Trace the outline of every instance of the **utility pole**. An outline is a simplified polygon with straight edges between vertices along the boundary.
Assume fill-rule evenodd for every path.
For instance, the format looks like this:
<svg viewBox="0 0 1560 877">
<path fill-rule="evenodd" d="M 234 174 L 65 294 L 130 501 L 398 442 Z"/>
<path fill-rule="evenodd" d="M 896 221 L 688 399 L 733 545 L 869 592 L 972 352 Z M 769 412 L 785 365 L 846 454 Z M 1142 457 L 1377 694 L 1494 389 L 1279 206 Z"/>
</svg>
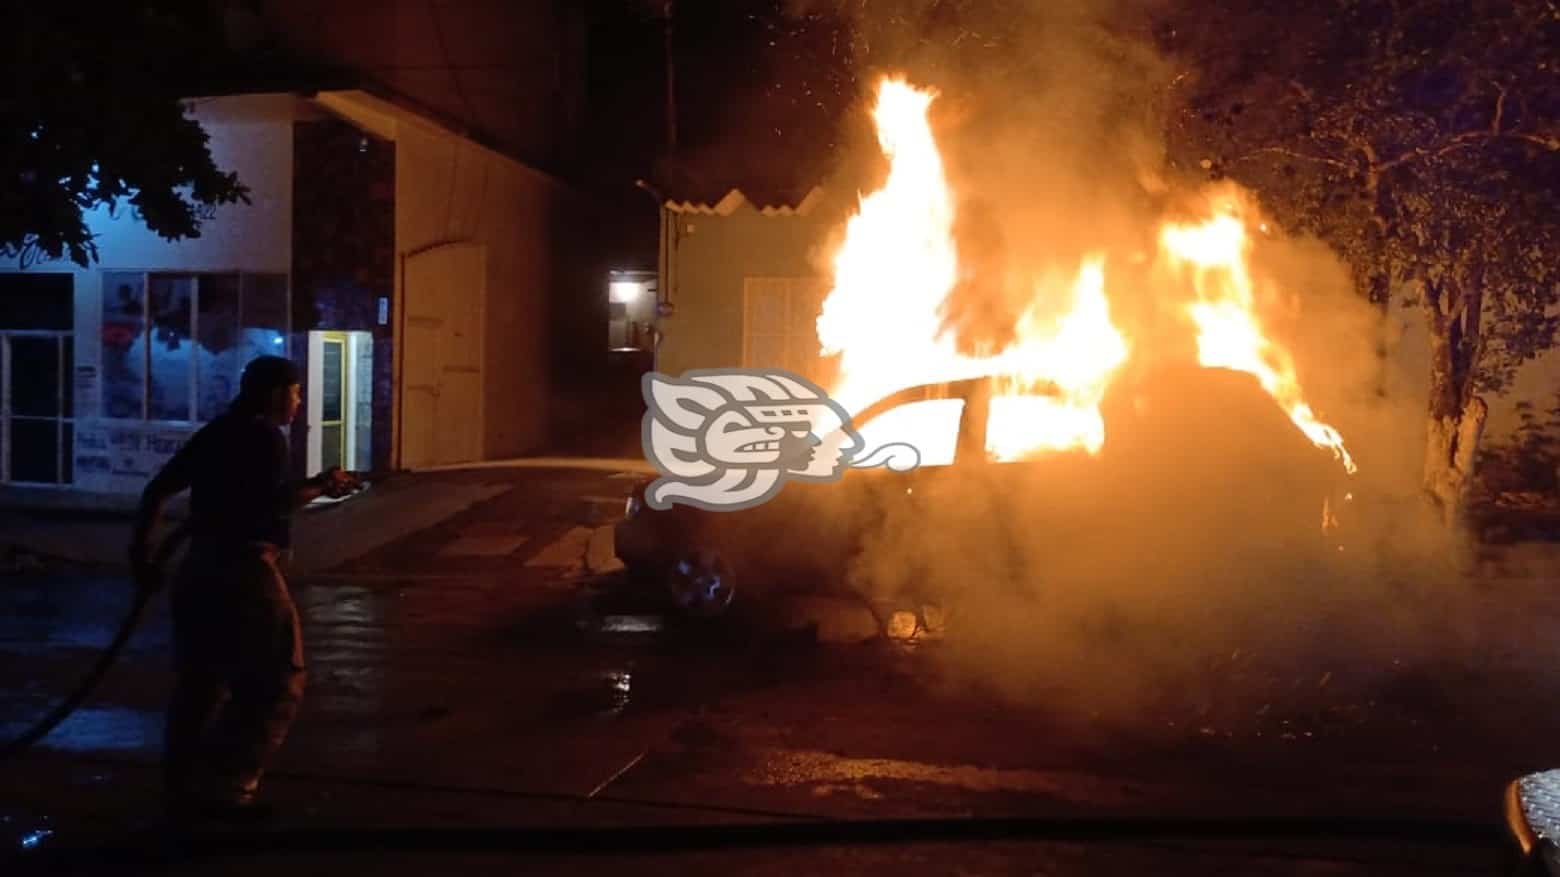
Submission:
<svg viewBox="0 0 1560 877">
<path fill-rule="evenodd" d="M 664 0 L 662 14 L 665 92 L 665 108 L 666 150 L 668 158 L 676 152 L 677 140 L 676 88 L 673 24 L 675 0 Z"/>
</svg>

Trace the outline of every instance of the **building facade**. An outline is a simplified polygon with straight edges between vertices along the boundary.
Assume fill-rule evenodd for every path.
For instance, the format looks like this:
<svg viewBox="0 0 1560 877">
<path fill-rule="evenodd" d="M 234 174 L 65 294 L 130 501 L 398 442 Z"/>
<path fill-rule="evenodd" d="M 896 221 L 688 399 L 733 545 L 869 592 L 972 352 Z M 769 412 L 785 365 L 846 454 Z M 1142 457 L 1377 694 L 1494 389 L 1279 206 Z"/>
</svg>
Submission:
<svg viewBox="0 0 1560 877">
<path fill-rule="evenodd" d="M 394 104 L 358 91 L 250 95 L 195 100 L 193 112 L 208 133 L 214 159 L 250 187 L 250 202 L 208 209 L 198 238 L 169 243 L 149 231 L 126 205 L 87 216 L 100 258 L 88 268 L 27 253 L 0 266 L 0 478 L 10 495 L 72 503 L 92 496 L 116 505 L 132 497 L 183 442 L 229 403 L 243 365 L 260 354 L 289 355 L 306 375 L 305 408 L 292 434 L 293 468 L 302 476 L 336 465 L 359 470 L 420 467 L 523 454 L 545 442 L 558 365 L 575 346 L 599 351 L 607 304 L 599 292 L 602 271 L 578 242 L 590 208 L 567 185 Z"/>
<path fill-rule="evenodd" d="M 823 251 L 843 214 L 821 189 L 814 189 L 796 204 L 757 205 L 735 188 L 714 204 L 670 200 L 663 204 L 663 237 L 660 286 L 671 311 L 658 322 L 662 337 L 655 367 L 663 373 L 679 374 L 690 369 L 739 366 L 785 368 L 818 379 L 821 361 L 815 323 L 821 302 L 829 287 Z"/>
</svg>

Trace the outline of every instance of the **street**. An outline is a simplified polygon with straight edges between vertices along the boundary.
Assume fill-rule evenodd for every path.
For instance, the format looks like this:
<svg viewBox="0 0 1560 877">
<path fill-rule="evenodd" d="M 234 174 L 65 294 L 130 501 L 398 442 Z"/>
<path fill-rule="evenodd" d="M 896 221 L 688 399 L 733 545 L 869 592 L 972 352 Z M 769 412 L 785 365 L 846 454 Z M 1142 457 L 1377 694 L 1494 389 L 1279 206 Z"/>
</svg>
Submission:
<svg viewBox="0 0 1560 877">
<path fill-rule="evenodd" d="M 404 476 L 411 490 L 476 489 L 489 498 L 332 568 L 295 575 L 292 585 L 304 619 L 310 677 L 306 703 L 267 787 L 279 811 L 262 851 L 186 863 L 227 874 L 318 864 L 286 846 L 327 831 L 362 863 L 397 873 L 504 870 L 516 861 L 475 830 L 784 823 L 839 820 L 1007 818 L 1205 820 L 1317 826 L 1276 838 L 951 841 L 711 849 L 653 860 L 678 873 L 894 871 L 1068 873 L 1502 873 L 1501 791 L 1513 777 L 1560 763 L 1552 649 L 1540 632 L 1557 619 L 1538 601 L 1513 614 L 1527 624 L 1487 631 L 1491 647 L 1477 664 L 1363 666 L 1365 657 L 1299 666 L 1252 665 L 1239 654 L 1208 672 L 1203 690 L 1154 698 L 1129 718 L 1081 712 L 1072 700 L 1015 699 L 1009 687 L 973 683 L 958 661 L 957 625 L 933 640 L 876 636 L 865 604 L 836 596 L 770 595 L 737 604 L 719 620 L 679 620 L 604 564 L 592 537 L 619 515 L 633 479 L 609 470 L 519 468 Z M 160 598 L 97 696 L 42 743 L 0 769 L 0 832 L 10 852 L 133 850 L 161 823 L 156 766 L 161 706 L 170 682 L 166 599 Z M 0 578 L 0 715 L 7 740 L 40 715 L 85 671 L 129 604 L 130 584 L 117 570 L 82 567 Z M 560 853 L 527 859 L 537 870 L 618 869 L 633 858 L 604 848 L 583 860 Z M 1512 586 L 1486 591 L 1492 627 L 1511 617 Z M 300 531 L 350 510 L 350 504 L 300 517 Z M 1351 836 L 1374 824 L 1395 826 L 1387 839 Z M 393 829 L 448 830 L 413 843 Z"/>
</svg>

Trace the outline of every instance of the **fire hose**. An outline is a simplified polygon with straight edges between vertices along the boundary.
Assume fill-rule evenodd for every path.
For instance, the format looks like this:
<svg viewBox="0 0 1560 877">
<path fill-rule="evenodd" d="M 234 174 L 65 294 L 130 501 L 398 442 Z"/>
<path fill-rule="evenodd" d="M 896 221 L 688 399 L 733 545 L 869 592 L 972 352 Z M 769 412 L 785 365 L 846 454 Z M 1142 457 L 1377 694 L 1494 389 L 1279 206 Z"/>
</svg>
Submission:
<svg viewBox="0 0 1560 877">
<path fill-rule="evenodd" d="M 77 710 L 99 685 L 109 669 L 119 657 L 139 624 L 149 602 L 159 590 L 168 562 L 188 538 L 190 523 L 185 522 L 172 530 L 163 538 L 145 566 L 134 571 L 135 596 L 113 639 L 103 650 L 95 663 L 64 700 L 19 736 L 0 746 L 0 761 L 4 761 L 24 751 L 51 732 L 70 715 Z M 349 481 L 341 488 L 341 495 L 358 492 L 366 488 L 368 475 L 378 473 L 346 473 Z"/>
<path fill-rule="evenodd" d="M 96 662 L 64 700 L 19 736 L 0 746 L 0 762 L 22 752 L 54 730 L 64 719 L 77 710 L 98 686 L 137 628 L 148 604 L 155 593 L 167 562 L 189 536 L 189 523 L 184 523 L 163 538 L 146 568 L 136 573 L 136 594 L 128 611 L 111 642 L 101 652 Z M 142 576 L 155 577 L 145 581 Z"/>
</svg>

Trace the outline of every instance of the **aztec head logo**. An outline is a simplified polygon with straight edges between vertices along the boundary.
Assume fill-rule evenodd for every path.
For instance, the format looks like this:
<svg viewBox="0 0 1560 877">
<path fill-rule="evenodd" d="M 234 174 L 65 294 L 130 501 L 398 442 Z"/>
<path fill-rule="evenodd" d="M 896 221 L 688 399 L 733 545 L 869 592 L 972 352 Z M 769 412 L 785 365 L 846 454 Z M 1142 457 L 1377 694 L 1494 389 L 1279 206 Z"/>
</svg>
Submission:
<svg viewBox="0 0 1560 877">
<path fill-rule="evenodd" d="M 858 461 L 864 443 L 842 407 L 811 382 L 798 375 L 778 369 L 711 369 L 688 371 L 681 379 L 650 372 L 641 379 L 647 409 L 642 428 L 643 451 L 661 474 L 646 493 L 646 505 L 663 510 L 679 503 L 709 510 L 736 510 L 759 505 L 777 494 L 785 480 L 835 481 L 849 468 L 870 468 L 886 464 L 895 471 L 908 471 L 919 465 L 919 454 L 906 444 L 885 445 Z"/>
</svg>

